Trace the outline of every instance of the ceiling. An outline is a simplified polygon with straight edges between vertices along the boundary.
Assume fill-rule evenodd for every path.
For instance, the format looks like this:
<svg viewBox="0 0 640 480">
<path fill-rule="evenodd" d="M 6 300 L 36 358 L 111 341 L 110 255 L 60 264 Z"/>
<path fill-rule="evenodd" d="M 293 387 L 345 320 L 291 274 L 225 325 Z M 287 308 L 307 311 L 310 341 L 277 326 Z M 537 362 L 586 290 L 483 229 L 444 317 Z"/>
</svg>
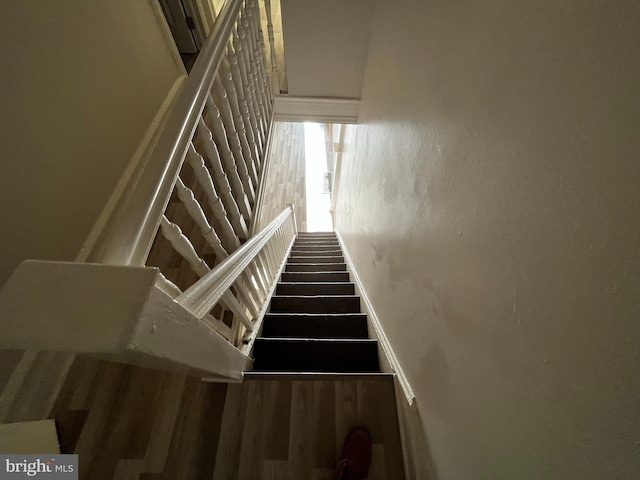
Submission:
<svg viewBox="0 0 640 480">
<path fill-rule="evenodd" d="M 359 99 L 361 94 L 363 76 L 367 58 L 374 4 L 372 0 L 280 0 L 285 51 L 285 56 L 288 90 L 289 95 L 316 97 L 348 98 Z"/>
</svg>

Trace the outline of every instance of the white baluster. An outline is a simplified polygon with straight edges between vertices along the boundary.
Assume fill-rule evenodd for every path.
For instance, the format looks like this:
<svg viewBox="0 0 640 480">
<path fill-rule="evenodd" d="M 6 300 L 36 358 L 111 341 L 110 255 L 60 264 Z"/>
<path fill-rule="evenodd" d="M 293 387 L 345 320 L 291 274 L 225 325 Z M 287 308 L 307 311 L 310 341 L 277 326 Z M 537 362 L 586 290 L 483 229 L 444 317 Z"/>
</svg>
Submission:
<svg viewBox="0 0 640 480">
<path fill-rule="evenodd" d="M 211 247 L 218 258 L 226 258 L 228 255 L 221 243 L 220 239 L 209 223 L 201 206 L 195 197 L 193 191 L 184 184 L 179 176 L 176 183 L 176 191 L 179 198 L 184 205 L 187 211 L 191 217 L 199 227 L 204 238 Z"/>
<path fill-rule="evenodd" d="M 189 239 L 183 234 L 179 226 L 171 222 L 163 215 L 160 223 L 162 235 L 166 238 L 177 252 L 187 261 L 194 272 L 201 277 L 210 271 L 210 269 L 206 263 L 198 255 Z"/>
<path fill-rule="evenodd" d="M 249 52 L 248 58 L 244 57 L 248 60 L 247 66 L 252 92 L 254 96 L 254 102 L 257 102 L 257 110 L 259 116 L 262 138 L 266 139 L 268 124 L 268 116 L 265 104 L 266 100 L 264 86 L 262 79 L 263 74 L 259 56 L 261 52 L 257 46 L 252 49 L 247 33 L 250 27 L 250 23 L 248 19 L 243 21 L 242 26 L 239 30 L 239 37 L 243 45 L 243 49 Z"/>
<path fill-rule="evenodd" d="M 198 255 L 189 239 L 184 235 L 178 225 L 171 222 L 163 215 L 161 219 L 161 230 L 162 234 L 171 244 L 176 251 L 187 261 L 194 272 L 201 277 L 209 273 L 210 269 L 208 265 Z M 244 325 L 247 330 L 252 331 L 254 327 L 252 322 L 252 318 L 248 316 L 244 308 L 230 291 L 226 291 L 221 298 L 221 303 L 234 314 L 234 320 L 237 319 Z M 254 305 L 249 308 L 255 310 Z"/>
<path fill-rule="evenodd" d="M 250 29 L 249 33 L 251 41 L 253 42 L 254 56 L 257 63 L 257 69 L 260 87 L 262 92 L 266 115 L 265 117 L 267 128 L 271 117 L 272 111 L 273 98 L 271 89 L 269 85 L 269 77 L 267 68 L 266 51 L 263 33 L 260 18 L 260 7 L 257 1 L 250 2 L 252 15 L 249 16 L 250 24 Z M 279 87 L 276 86 L 275 93 L 279 93 Z M 276 72 L 276 80 L 277 78 L 277 70 Z"/>
<path fill-rule="evenodd" d="M 247 127 L 247 136 L 254 148 L 257 148 L 258 156 L 262 162 L 262 148 L 258 126 L 256 122 L 256 117 L 251 100 L 250 94 L 248 98 L 244 86 L 244 82 L 242 72 L 238 60 L 237 55 L 230 50 L 228 57 L 230 73 L 231 71 L 230 79 L 234 86 L 240 109 L 245 120 L 245 127 Z M 227 90 L 229 93 L 228 83 L 226 81 Z"/>
<path fill-rule="evenodd" d="M 242 216 L 250 216 L 250 211 L 246 201 L 244 190 L 235 166 L 227 172 L 222 163 L 218 145 L 214 142 L 212 133 L 205 121 L 201 117 L 198 122 L 196 134 L 200 144 L 204 150 L 213 171 L 213 177 L 217 185 L 227 209 L 232 217 L 235 215 Z M 230 182 L 229 177 L 233 184 L 233 188 Z"/>
<path fill-rule="evenodd" d="M 230 184 L 222 165 L 219 153 L 211 132 L 202 119 L 200 117 L 196 131 L 196 135 L 206 154 L 213 171 L 214 182 L 216 183 L 224 204 L 229 214 L 231 223 L 237 235 L 241 238 L 247 238 L 248 234 L 247 227 L 238 205 L 232 193 Z M 241 188 L 241 182 L 238 187 Z"/>
<path fill-rule="evenodd" d="M 238 95 L 235 89 L 235 85 L 231 77 L 231 71 L 226 62 L 223 62 L 219 72 L 220 78 L 219 86 L 221 86 L 226 95 L 229 107 L 232 113 L 233 121 L 239 134 L 239 138 L 245 159 L 252 158 L 252 165 L 256 166 L 260 164 L 260 159 L 255 140 L 255 136 L 250 123 L 246 102 L 242 110 Z M 253 183 L 257 185 L 257 175 Z M 214 83 L 214 88 L 218 87 Z"/>
<path fill-rule="evenodd" d="M 263 43 L 262 32 L 255 28 L 259 28 L 259 11 L 255 10 L 255 5 L 248 7 L 241 17 L 240 26 L 238 30 L 239 37 L 243 44 L 244 50 L 248 52 L 247 61 L 248 59 L 247 67 L 252 77 L 250 80 L 257 104 L 257 109 L 260 113 L 260 118 L 263 137 L 265 139 L 268 127 L 268 114 L 264 103 L 267 101 L 265 89 L 266 73 L 264 72 L 263 53 L 262 47 Z M 258 18 L 257 24 L 252 20 Z"/>
<path fill-rule="evenodd" d="M 242 42 L 238 39 L 239 48 L 235 57 L 240 75 L 245 97 L 249 111 L 251 123 L 255 131 L 255 135 L 260 158 L 262 158 L 266 144 L 266 139 L 263 130 L 262 115 L 258 103 L 256 89 L 251 70 L 251 66 L 242 46 Z"/>
<path fill-rule="evenodd" d="M 231 343 L 237 347 L 239 347 L 241 343 L 241 332 L 242 326 L 240 322 L 234 320 L 232 324 L 231 333 L 229 340 Z"/>
<path fill-rule="evenodd" d="M 228 289 L 221 297 L 221 303 L 229 310 L 233 312 L 235 316 L 234 321 L 237 317 L 243 325 L 249 330 L 252 331 L 254 327 L 250 317 L 247 314 L 243 307 Z"/>
<path fill-rule="evenodd" d="M 271 282 L 271 280 L 266 263 L 262 255 L 258 254 L 255 259 L 256 264 L 261 276 L 264 281 L 264 283 L 268 288 Z"/>
<path fill-rule="evenodd" d="M 223 204 L 218 196 L 212 179 L 202 156 L 197 152 L 191 143 L 187 155 L 188 162 L 192 168 L 198 182 L 203 189 L 216 219 L 220 225 L 223 244 L 228 252 L 234 252 L 241 244 L 230 223 Z"/>
<path fill-rule="evenodd" d="M 200 205 L 196 199 L 193 193 L 182 181 L 178 176 L 176 184 L 176 190 L 179 198 L 184 205 L 187 211 L 200 228 L 204 237 L 213 249 L 218 259 L 222 260 L 229 255 L 224 249 L 216 233 L 210 225 Z M 244 302 L 249 308 L 254 317 L 259 315 L 253 300 L 248 293 L 251 289 L 247 287 L 243 279 L 238 279 L 239 286 L 238 291 Z M 176 287 L 177 291 L 174 296 L 178 295 L 182 292 Z M 219 332 L 218 325 L 214 327 Z"/>
<path fill-rule="evenodd" d="M 255 260 L 250 264 L 249 270 L 257 285 L 261 295 L 262 301 L 266 296 L 267 292 L 269 291 L 269 287 L 262 275 L 259 266 Z"/>
<path fill-rule="evenodd" d="M 279 75 L 277 63 L 277 55 L 275 45 L 275 39 L 274 28 L 272 18 L 271 0 L 264 0 L 267 20 L 267 29 L 270 48 L 271 70 L 271 88 L 268 95 L 269 105 L 272 104 L 271 94 L 280 94 Z M 270 108 L 268 113 L 271 114 Z"/>
<path fill-rule="evenodd" d="M 249 310 L 251 314 L 250 320 L 251 322 L 251 318 L 255 318 L 258 316 L 259 312 L 254 299 L 250 294 L 250 290 L 249 290 L 244 282 L 240 276 L 236 281 L 236 292 L 238 297 L 242 302 Z"/>
<path fill-rule="evenodd" d="M 227 171 L 235 171 L 235 175 L 239 175 L 246 194 L 250 203 L 254 203 L 255 199 L 255 193 L 253 184 L 250 176 L 238 142 L 237 147 L 232 151 L 229 145 L 228 138 L 238 138 L 236 131 L 228 132 L 221 117 L 221 113 L 217 106 L 209 94 L 206 103 L 206 112 L 205 117 L 212 129 L 217 143 L 221 150 L 225 165 Z"/>
<path fill-rule="evenodd" d="M 241 152 L 252 179 L 253 185 L 257 186 L 259 181 L 256 169 L 258 161 L 256 150 L 250 147 L 245 126 L 244 120 L 240 111 L 234 89 L 231 94 L 228 93 L 220 78 L 224 73 L 225 68 L 221 67 L 221 73 L 214 79 L 213 89 L 217 98 L 217 104 L 220 108 L 220 112 L 224 123 L 232 133 L 230 136 L 231 145 L 234 152 L 239 151 Z M 233 135 L 234 131 L 238 135 Z M 233 86 L 232 80 L 230 85 Z"/>
</svg>

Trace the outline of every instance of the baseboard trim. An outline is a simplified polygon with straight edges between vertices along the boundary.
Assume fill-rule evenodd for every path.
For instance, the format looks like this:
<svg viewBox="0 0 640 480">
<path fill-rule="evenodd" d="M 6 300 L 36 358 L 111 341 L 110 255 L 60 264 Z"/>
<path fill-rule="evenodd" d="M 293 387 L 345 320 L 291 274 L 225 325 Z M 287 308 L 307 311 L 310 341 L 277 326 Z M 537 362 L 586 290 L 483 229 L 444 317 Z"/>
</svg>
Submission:
<svg viewBox="0 0 640 480">
<path fill-rule="evenodd" d="M 405 399 L 410 406 L 414 403 L 415 396 L 410 384 L 403 370 L 383 329 L 379 319 L 371 302 L 368 296 L 340 233 L 336 231 L 337 238 L 343 251 L 343 253 L 348 270 L 352 276 L 357 292 L 360 296 L 363 308 L 373 328 L 382 350 L 391 369 L 395 374 L 404 394 Z"/>
</svg>

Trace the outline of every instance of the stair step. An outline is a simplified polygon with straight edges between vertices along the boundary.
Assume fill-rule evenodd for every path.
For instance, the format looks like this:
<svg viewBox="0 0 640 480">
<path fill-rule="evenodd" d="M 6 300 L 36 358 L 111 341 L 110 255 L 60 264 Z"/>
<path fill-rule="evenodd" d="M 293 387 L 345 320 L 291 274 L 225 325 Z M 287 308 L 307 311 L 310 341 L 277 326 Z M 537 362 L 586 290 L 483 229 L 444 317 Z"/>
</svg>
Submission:
<svg viewBox="0 0 640 480">
<path fill-rule="evenodd" d="M 268 338 L 261 337 L 256 339 L 254 351 L 255 359 L 253 370 L 258 371 L 281 372 L 340 372 L 344 373 L 357 372 L 379 372 L 379 365 L 377 353 L 377 341 L 368 339 L 349 340 L 343 339 L 302 339 Z"/>
<path fill-rule="evenodd" d="M 291 282 L 295 283 L 302 282 L 350 282 L 349 272 L 345 271 L 339 271 L 337 272 L 283 272 L 281 278 L 281 282 Z"/>
<path fill-rule="evenodd" d="M 299 283 L 291 282 L 282 282 L 277 285 L 276 291 L 276 295 L 301 295 L 305 296 L 312 295 L 355 295 L 355 289 L 353 284 L 348 282 L 303 282 Z"/>
<path fill-rule="evenodd" d="M 310 264 L 327 263 L 344 263 L 344 257 L 340 255 L 341 256 L 290 256 L 287 263 L 306 263 Z"/>
<path fill-rule="evenodd" d="M 321 238 L 299 237 L 293 242 L 297 244 L 310 243 L 332 243 L 337 244 L 339 243 L 337 238 Z"/>
<path fill-rule="evenodd" d="M 336 237 L 336 233 L 334 232 L 298 232 L 298 238 L 303 237 Z"/>
<path fill-rule="evenodd" d="M 339 338 L 368 339 L 367 318 L 366 314 L 357 313 L 345 314 L 283 314 L 269 313 L 265 315 L 262 337 L 272 337 L 287 338 L 291 337 L 306 338 Z"/>
<path fill-rule="evenodd" d="M 342 296 L 282 296 L 274 295 L 271 300 L 269 313 L 360 313 L 360 298 L 354 295 Z"/>
<path fill-rule="evenodd" d="M 324 263 L 316 264 L 308 264 L 288 263 L 285 268 L 285 272 L 329 272 L 346 271 L 346 263 L 334 263 L 322 264 Z"/>
<path fill-rule="evenodd" d="M 245 381 L 258 380 L 306 381 L 321 381 L 323 380 L 339 382 L 344 381 L 352 382 L 355 380 L 363 380 L 369 382 L 386 382 L 393 383 L 395 375 L 394 373 L 370 372 L 349 373 L 333 372 L 324 372 L 320 373 L 306 372 L 279 372 L 247 371 L 243 375 Z M 330 471 L 335 474 L 334 470 Z M 333 476 L 328 478 L 334 478 Z"/>
<path fill-rule="evenodd" d="M 290 253 L 291 256 L 311 256 L 309 255 L 318 256 L 342 256 L 342 252 L 340 249 L 326 250 L 314 249 L 309 248 L 305 249 L 292 249 Z"/>
<path fill-rule="evenodd" d="M 331 245 L 338 247 L 341 245 L 337 240 L 326 239 L 326 240 L 314 238 L 299 239 L 292 243 L 297 246 Z"/>
</svg>

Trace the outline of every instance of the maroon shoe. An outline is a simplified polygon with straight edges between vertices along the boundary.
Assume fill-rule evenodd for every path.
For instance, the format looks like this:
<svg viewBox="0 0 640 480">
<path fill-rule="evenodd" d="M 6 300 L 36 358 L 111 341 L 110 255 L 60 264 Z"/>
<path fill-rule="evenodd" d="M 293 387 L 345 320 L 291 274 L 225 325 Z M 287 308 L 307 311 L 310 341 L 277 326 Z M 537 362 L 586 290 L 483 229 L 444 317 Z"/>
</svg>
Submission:
<svg viewBox="0 0 640 480">
<path fill-rule="evenodd" d="M 342 457 L 337 466 L 338 480 L 367 480 L 372 456 L 372 440 L 367 430 L 363 427 L 357 427 L 350 432 L 343 446 Z"/>
</svg>

